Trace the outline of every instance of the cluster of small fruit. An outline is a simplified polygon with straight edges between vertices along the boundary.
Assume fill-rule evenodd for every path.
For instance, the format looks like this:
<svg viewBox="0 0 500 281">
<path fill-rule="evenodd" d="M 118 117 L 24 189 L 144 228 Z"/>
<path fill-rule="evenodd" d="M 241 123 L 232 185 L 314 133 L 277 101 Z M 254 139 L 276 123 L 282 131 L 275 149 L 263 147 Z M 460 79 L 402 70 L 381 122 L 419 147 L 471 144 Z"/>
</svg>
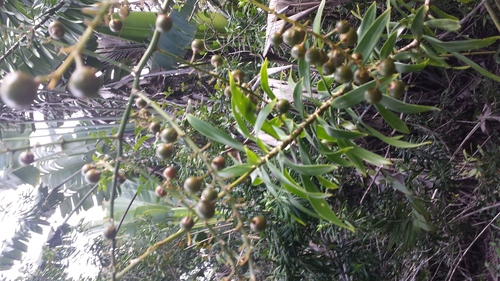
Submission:
<svg viewBox="0 0 500 281">
<path fill-rule="evenodd" d="M 355 85 L 359 86 L 379 77 L 390 77 L 396 73 L 396 67 L 394 62 L 391 58 L 387 58 L 381 61 L 376 65 L 371 67 L 363 64 L 363 58 L 361 54 L 356 52 L 352 52 L 349 48 L 354 46 L 358 40 L 358 35 L 352 26 L 345 20 L 339 20 L 335 27 L 334 32 L 339 34 L 340 43 L 329 43 L 331 49 L 328 52 L 320 48 L 313 46 L 307 49 L 305 44 L 308 36 L 308 31 L 301 27 L 297 26 L 293 26 L 282 33 L 280 32 L 273 34 L 270 39 L 273 45 L 277 46 L 282 44 L 283 42 L 292 47 L 290 53 L 292 57 L 298 60 L 304 59 L 308 64 L 316 66 L 325 76 L 334 74 L 334 80 L 340 84 L 345 84 L 353 82 Z M 405 83 L 399 80 L 394 80 L 388 85 L 387 90 L 389 95 L 394 98 L 398 98 L 405 92 Z M 382 98 L 382 93 L 376 86 L 375 88 L 367 89 L 364 94 L 365 100 L 370 104 L 377 104 Z M 353 73 L 352 69 L 354 64 L 357 68 Z M 376 69 L 376 73 L 370 71 Z"/>
</svg>

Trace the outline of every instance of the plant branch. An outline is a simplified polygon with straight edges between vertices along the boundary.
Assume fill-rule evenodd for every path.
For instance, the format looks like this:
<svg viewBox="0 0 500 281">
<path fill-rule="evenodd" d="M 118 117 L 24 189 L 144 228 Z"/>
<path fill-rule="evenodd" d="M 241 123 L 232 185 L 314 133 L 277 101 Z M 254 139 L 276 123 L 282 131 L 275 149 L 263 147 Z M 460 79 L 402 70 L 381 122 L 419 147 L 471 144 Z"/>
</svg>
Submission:
<svg viewBox="0 0 500 281">
<path fill-rule="evenodd" d="M 42 18 L 40 22 L 31 29 L 35 30 L 42 26 L 44 24 L 61 8 L 68 2 L 64 1 L 60 1 L 57 5 L 47 11 L 47 15 L 43 18 Z M 9 56 L 20 46 L 21 42 L 22 42 L 27 39 L 27 35 L 23 35 L 20 39 L 5 52 L 0 58 L 0 64 L 4 62 L 5 59 Z"/>
</svg>

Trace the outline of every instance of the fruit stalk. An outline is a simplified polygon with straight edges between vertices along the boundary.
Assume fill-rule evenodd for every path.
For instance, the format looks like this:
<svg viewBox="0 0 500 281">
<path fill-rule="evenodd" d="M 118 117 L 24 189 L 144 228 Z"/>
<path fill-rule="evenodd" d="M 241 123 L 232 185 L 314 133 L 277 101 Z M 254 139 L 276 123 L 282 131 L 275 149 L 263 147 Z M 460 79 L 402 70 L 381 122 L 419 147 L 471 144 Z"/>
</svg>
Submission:
<svg viewBox="0 0 500 281">
<path fill-rule="evenodd" d="M 101 24 L 101 20 L 107 12 L 110 6 L 113 4 L 112 1 L 102 2 L 101 8 L 96 16 L 90 23 L 87 28 L 81 36 L 77 43 L 73 46 L 71 52 L 64 61 L 53 73 L 47 88 L 52 89 L 56 86 L 58 81 L 66 71 L 76 57 L 80 55 L 85 46 L 87 42 L 91 37 L 95 28 Z"/>
</svg>

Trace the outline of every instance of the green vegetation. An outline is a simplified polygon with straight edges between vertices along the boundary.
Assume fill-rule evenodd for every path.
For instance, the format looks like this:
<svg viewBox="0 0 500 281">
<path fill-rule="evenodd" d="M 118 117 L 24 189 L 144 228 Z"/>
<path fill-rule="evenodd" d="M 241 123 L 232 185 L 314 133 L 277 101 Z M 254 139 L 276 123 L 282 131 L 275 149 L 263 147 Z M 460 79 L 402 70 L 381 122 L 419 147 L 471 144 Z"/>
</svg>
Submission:
<svg viewBox="0 0 500 281">
<path fill-rule="evenodd" d="M 376 2 L 320 1 L 289 6 L 286 1 L 195 1 L 162 1 L 152 6 L 137 2 L 85 1 L 52 3 L 28 0 L 0 2 L 0 21 L 2 30 L 0 140 L 1 189 L 25 190 L 25 183 L 31 191 L 3 201 L 3 218 L 16 217 L 19 221 L 11 238 L 4 241 L 0 258 L 0 268 L 6 272 L 22 266 L 18 280 L 498 280 L 500 275 L 499 174 L 500 160 L 498 103 L 500 7 L 498 1 L 380 1 Z M 64 221 L 53 226 L 40 260 L 35 262 L 25 259 L 33 233 L 46 234 L 51 217 L 60 215 Z M 95 273 L 79 276 L 71 267 L 82 263 Z M 68 222 L 78 212 L 87 219 L 74 226 Z M 90 217 L 92 208 L 105 209 L 106 217 Z"/>
</svg>

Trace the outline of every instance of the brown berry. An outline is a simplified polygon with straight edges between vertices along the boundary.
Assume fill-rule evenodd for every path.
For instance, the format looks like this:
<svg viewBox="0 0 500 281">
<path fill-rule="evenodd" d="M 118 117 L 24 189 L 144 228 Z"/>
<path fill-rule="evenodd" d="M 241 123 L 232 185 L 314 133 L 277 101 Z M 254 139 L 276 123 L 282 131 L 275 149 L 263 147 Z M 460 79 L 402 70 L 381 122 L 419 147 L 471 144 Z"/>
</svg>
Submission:
<svg viewBox="0 0 500 281">
<path fill-rule="evenodd" d="M 191 48 L 194 53 L 199 53 L 204 51 L 205 50 L 205 46 L 203 41 L 199 39 L 194 39 L 191 44 Z"/>
<path fill-rule="evenodd" d="M 303 44 L 298 44 L 294 46 L 293 46 L 291 50 L 291 56 L 296 59 L 299 60 L 305 57 L 306 50 Z"/>
<path fill-rule="evenodd" d="M 112 225 L 110 225 L 103 230 L 103 235 L 105 239 L 110 240 L 114 239 L 116 236 L 116 232 L 117 232 L 115 227 L 112 223 Z"/>
<path fill-rule="evenodd" d="M 24 151 L 19 155 L 18 160 L 21 165 L 26 166 L 32 164 L 34 161 L 34 154 L 29 151 Z"/>
<path fill-rule="evenodd" d="M 354 73 L 354 83 L 359 86 L 360 85 L 364 84 L 370 80 L 370 72 L 368 71 L 364 68 L 358 68 Z"/>
<path fill-rule="evenodd" d="M 166 159 L 170 158 L 173 154 L 173 149 L 172 144 L 168 143 L 161 143 L 163 144 L 159 144 L 156 148 L 156 156 L 161 159 Z"/>
<path fill-rule="evenodd" d="M 16 109 L 22 109 L 30 106 L 33 102 L 37 96 L 38 88 L 40 84 L 38 80 L 30 75 L 17 71 L 8 74 L 4 76 L 0 90 L 1 97 L 5 105 L 11 108 Z"/>
<path fill-rule="evenodd" d="M 267 222 L 265 218 L 261 216 L 257 216 L 253 218 L 251 222 L 250 227 L 253 232 L 260 232 L 264 231 L 267 225 Z"/>
<path fill-rule="evenodd" d="M 296 45 L 300 43 L 304 40 L 305 34 L 305 32 L 301 29 L 297 27 L 292 27 L 288 29 L 283 33 L 283 40 L 287 45 L 292 46 Z"/>
<path fill-rule="evenodd" d="M 180 226 L 183 230 L 188 231 L 190 231 L 194 225 L 194 220 L 190 217 L 184 217 L 180 222 Z"/>
<path fill-rule="evenodd" d="M 201 200 L 210 201 L 214 201 L 218 196 L 218 192 L 214 189 L 211 187 L 206 187 L 202 192 L 201 196 Z"/>
<path fill-rule="evenodd" d="M 177 174 L 177 170 L 172 166 L 168 167 L 163 171 L 163 175 L 166 179 L 171 180 L 175 178 Z"/>
<path fill-rule="evenodd" d="M 233 70 L 231 73 L 234 78 L 235 81 L 239 83 L 243 83 L 244 79 L 244 72 L 242 70 L 236 69 L 237 70 Z"/>
<path fill-rule="evenodd" d="M 193 176 L 189 176 L 191 177 L 186 178 L 183 185 L 185 190 L 192 193 L 195 193 L 201 190 L 202 184 L 202 179 L 198 177 Z"/>
<path fill-rule="evenodd" d="M 109 27 L 112 32 L 118 32 L 122 30 L 123 24 L 121 20 L 119 19 L 111 19 L 109 22 Z"/>
<path fill-rule="evenodd" d="M 99 182 L 101 176 L 101 172 L 96 169 L 89 169 L 85 174 L 85 180 L 89 183 L 95 183 Z"/>
<path fill-rule="evenodd" d="M 164 190 L 163 186 L 160 185 L 156 187 L 155 192 L 156 196 L 159 197 L 165 197 L 167 193 L 165 189 Z"/>
<path fill-rule="evenodd" d="M 326 76 L 330 75 L 334 73 L 336 68 L 334 62 L 331 60 L 329 60 L 322 65 L 322 69 L 323 75 L 327 75 Z"/>
<path fill-rule="evenodd" d="M 139 97 L 135 99 L 135 105 L 139 108 L 144 108 L 148 105 L 147 101 L 146 101 L 140 97 Z"/>
<path fill-rule="evenodd" d="M 92 98 L 99 97 L 98 91 L 101 87 L 103 83 L 102 78 L 96 77 L 96 73 L 94 69 L 90 67 L 82 66 L 84 67 L 78 67 L 72 74 L 68 82 L 68 89 L 75 97 L 83 99 L 86 98 Z"/>
<path fill-rule="evenodd" d="M 164 33 L 170 31 L 173 26 L 173 23 L 172 18 L 165 14 L 158 14 L 156 21 L 156 27 L 159 32 Z"/>
<path fill-rule="evenodd" d="M 172 143 L 176 141 L 178 137 L 178 134 L 176 130 L 172 127 L 168 127 L 168 128 L 163 129 L 160 134 L 160 137 L 163 142 L 168 143 Z"/>
<path fill-rule="evenodd" d="M 212 169 L 216 170 L 220 170 L 224 169 L 224 168 L 226 164 L 225 159 L 221 156 L 217 156 L 212 160 L 211 165 Z"/>
<path fill-rule="evenodd" d="M 358 36 L 355 30 L 351 27 L 348 32 L 344 33 L 345 34 L 340 34 L 340 41 L 345 45 L 350 47 L 355 45 L 357 43 L 358 37 Z"/>
<path fill-rule="evenodd" d="M 373 88 L 371 89 L 367 89 L 364 93 L 364 97 L 366 102 L 370 104 L 377 104 L 382 98 L 382 94 L 378 88 Z"/>
<path fill-rule="evenodd" d="M 388 77 L 396 73 L 396 67 L 394 61 L 390 58 L 388 58 L 381 61 L 378 66 L 378 71 L 380 75 L 384 77 Z"/>
<path fill-rule="evenodd" d="M 279 114 L 285 114 L 289 111 L 291 107 L 290 102 L 286 99 L 280 99 L 276 104 L 275 106 L 276 110 Z"/>
<path fill-rule="evenodd" d="M 272 44 L 272 45 L 277 46 L 281 45 L 283 42 L 283 35 L 280 33 L 275 33 L 271 35 L 270 40 Z"/>
<path fill-rule="evenodd" d="M 49 34 L 53 39 L 58 40 L 62 38 L 65 34 L 65 28 L 63 24 L 61 22 L 57 21 L 54 21 L 50 23 L 48 28 Z"/>
<path fill-rule="evenodd" d="M 215 203 L 210 201 L 200 200 L 197 204 L 195 210 L 197 214 L 201 219 L 206 220 L 210 219 L 211 218 L 215 215 Z"/>
<path fill-rule="evenodd" d="M 405 91 L 406 86 L 404 82 L 398 80 L 394 80 L 389 84 L 387 88 L 389 96 L 390 96 L 396 99 L 400 98 L 404 93 Z"/>
<path fill-rule="evenodd" d="M 96 168 L 95 165 L 91 164 L 85 164 L 84 166 L 83 164 L 81 171 L 82 175 L 83 175 L 87 174 L 85 173 L 92 169 L 95 169 Z"/>
<path fill-rule="evenodd" d="M 345 20 L 341 20 L 337 22 L 335 27 L 337 31 L 337 32 L 342 34 L 347 33 L 350 29 L 351 27 L 348 21 Z"/>
<path fill-rule="evenodd" d="M 223 59 L 221 55 L 213 55 L 211 58 L 211 63 L 214 67 L 218 67 L 222 65 L 223 61 Z"/>
<path fill-rule="evenodd" d="M 155 134 L 161 130 L 161 126 L 159 122 L 151 122 L 149 126 L 149 129 L 150 133 Z"/>
<path fill-rule="evenodd" d="M 335 71 L 335 81 L 342 84 L 350 82 L 353 78 L 353 73 L 349 66 L 343 65 L 344 66 L 339 66 Z"/>
<path fill-rule="evenodd" d="M 119 12 L 120 17 L 123 19 L 127 17 L 130 13 L 129 6 L 127 5 L 123 5 L 125 6 L 120 7 Z"/>
</svg>

